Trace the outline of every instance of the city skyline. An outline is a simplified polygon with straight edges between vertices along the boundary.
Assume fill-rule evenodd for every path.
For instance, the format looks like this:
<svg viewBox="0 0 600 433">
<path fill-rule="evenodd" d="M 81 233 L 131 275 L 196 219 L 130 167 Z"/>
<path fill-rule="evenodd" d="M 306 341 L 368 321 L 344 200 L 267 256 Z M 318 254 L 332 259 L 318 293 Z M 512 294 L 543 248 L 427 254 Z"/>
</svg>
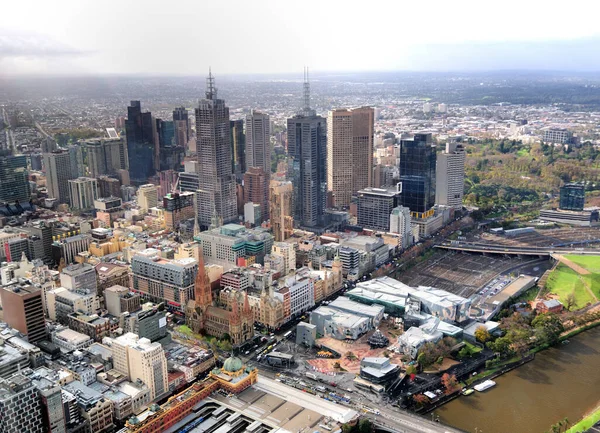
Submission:
<svg viewBox="0 0 600 433">
<path fill-rule="evenodd" d="M 513 69 L 535 69 L 600 70 L 600 60 L 585 54 L 600 47 L 600 37 L 591 14 L 579 14 L 592 3 L 578 0 L 570 9 L 537 1 L 524 3 L 515 1 L 505 2 L 502 8 L 487 8 L 470 1 L 452 4 L 441 2 L 398 4 L 391 2 L 378 2 L 367 8 L 332 1 L 323 4 L 307 1 L 304 8 L 295 8 L 291 20 L 289 5 L 266 1 L 252 6 L 238 1 L 200 5 L 185 1 L 167 13 L 158 2 L 147 2 L 142 10 L 135 2 L 123 4 L 116 2 L 93 3 L 64 1 L 59 4 L 35 2 L 36 15 L 29 13 L 32 4 L 11 3 L 0 18 L 0 77 L 16 74 L 81 75 L 126 74 L 184 75 L 197 74 L 211 66 L 222 74 L 243 73 L 285 73 L 297 70 L 299 64 L 309 64 L 318 71 L 376 71 L 395 70 L 430 71 Z M 338 46 L 335 51 L 315 47 L 323 46 L 324 33 L 307 31 L 306 24 L 314 7 L 328 23 L 327 35 L 341 34 L 355 27 L 373 37 L 357 39 L 353 44 Z M 209 34 L 224 26 L 232 28 L 223 43 L 234 46 L 249 35 L 254 39 L 269 41 L 265 50 L 239 50 L 236 58 L 220 55 L 218 46 L 198 34 L 195 22 L 202 22 L 203 31 Z M 577 22 L 578 26 L 548 26 L 549 22 Z M 164 36 L 174 34 L 184 43 L 174 45 Z M 188 48 L 192 45 L 202 56 L 190 56 Z M 395 17 L 389 24 L 382 17 Z M 160 18 L 150 11 L 161 10 Z M 557 64 L 555 60 L 561 56 L 565 60 Z M 370 62 L 361 61 L 368 55 Z"/>
</svg>

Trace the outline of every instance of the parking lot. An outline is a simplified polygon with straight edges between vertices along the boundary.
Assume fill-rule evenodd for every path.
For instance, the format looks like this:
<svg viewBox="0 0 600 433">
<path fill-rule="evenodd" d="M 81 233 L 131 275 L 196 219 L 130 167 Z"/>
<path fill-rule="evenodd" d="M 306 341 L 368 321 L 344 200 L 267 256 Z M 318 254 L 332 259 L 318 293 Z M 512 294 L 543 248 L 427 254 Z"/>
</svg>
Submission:
<svg viewBox="0 0 600 433">
<path fill-rule="evenodd" d="M 514 267 L 527 263 L 528 258 L 521 259 L 517 257 L 488 256 L 450 251 L 435 251 L 433 255 L 428 259 L 406 271 L 398 274 L 397 278 L 402 282 L 411 286 L 432 286 L 468 298 L 477 293 L 487 284 L 497 276 Z"/>
</svg>

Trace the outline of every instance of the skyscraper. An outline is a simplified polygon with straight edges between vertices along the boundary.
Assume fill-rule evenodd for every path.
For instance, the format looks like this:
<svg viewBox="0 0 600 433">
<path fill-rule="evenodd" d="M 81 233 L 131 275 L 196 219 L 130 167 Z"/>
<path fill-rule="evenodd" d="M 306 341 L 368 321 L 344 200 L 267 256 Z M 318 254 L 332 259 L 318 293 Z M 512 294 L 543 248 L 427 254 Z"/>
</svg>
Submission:
<svg viewBox="0 0 600 433">
<path fill-rule="evenodd" d="M 75 178 L 76 176 L 72 174 L 71 163 L 69 152 L 65 151 L 58 151 L 50 153 L 44 153 L 43 156 L 44 165 L 46 172 L 46 182 L 48 197 L 57 199 L 61 203 L 70 203 L 69 189 L 69 185 L 68 181 Z"/>
<path fill-rule="evenodd" d="M 272 180 L 270 183 L 270 217 L 271 225 L 275 241 L 281 242 L 290 237 L 293 232 L 293 203 L 292 198 L 294 189 L 292 183 L 288 181 L 282 181 Z"/>
<path fill-rule="evenodd" d="M 304 94 L 304 106 L 297 115 L 287 120 L 288 142 L 288 152 L 291 160 L 290 165 L 291 169 L 288 173 L 294 185 L 294 219 L 297 225 L 310 228 L 321 226 L 325 223 L 324 214 L 326 203 L 327 188 L 326 165 L 327 123 L 325 118 L 316 115 L 316 111 L 310 108 L 310 89 L 308 81 L 308 73 L 305 71 Z"/>
<path fill-rule="evenodd" d="M 83 142 L 83 150 L 86 156 L 87 163 L 86 166 L 87 170 L 86 175 L 97 179 L 100 175 L 115 174 L 122 169 L 127 169 L 127 155 L 125 143 L 121 137 L 116 139 L 91 139 Z"/>
<path fill-rule="evenodd" d="M 225 101 L 217 98 L 217 90 L 214 85 L 214 78 L 209 71 L 205 98 L 199 101 L 199 106 L 195 109 L 199 184 L 197 195 L 197 215 L 198 223 L 205 228 L 211 224 L 211 219 L 215 215 L 224 223 L 235 221 L 237 217 L 237 211 L 235 179 L 231 164 L 231 136 L 229 114 L 229 108 L 225 105 Z"/>
<path fill-rule="evenodd" d="M 4 314 L 3 321 L 27 336 L 29 343 L 34 343 L 46 339 L 46 331 L 42 298 L 42 290 L 31 285 L 19 285 L 17 286 L 8 286 L 0 288 L 0 299 L 2 303 Z"/>
<path fill-rule="evenodd" d="M 38 394 L 30 379 L 21 373 L 17 373 L 8 379 L 0 379 L 0 412 L 2 416 L 0 419 L 0 431 L 8 433 L 26 432 L 31 433 L 40 433 L 44 432 L 44 427 Z"/>
<path fill-rule="evenodd" d="M 246 154 L 245 156 L 246 139 L 244 131 L 244 119 L 230 120 L 231 132 L 232 167 L 237 180 L 240 183 L 246 170 Z"/>
<path fill-rule="evenodd" d="M 184 107 L 177 107 L 173 112 L 173 118 L 175 133 L 175 141 L 177 145 L 186 148 L 188 143 L 189 137 L 191 133 L 189 119 L 188 110 Z"/>
<path fill-rule="evenodd" d="M 138 185 L 146 183 L 148 177 L 155 175 L 155 166 L 154 162 L 155 158 L 156 146 L 155 138 L 156 126 L 151 113 L 141 111 L 141 105 L 140 101 L 131 101 L 131 105 L 128 108 L 128 116 L 125 122 L 130 176 L 131 182 Z"/>
<path fill-rule="evenodd" d="M 268 192 L 265 173 L 262 167 L 250 167 L 244 175 L 244 203 L 252 202 L 252 203 L 260 205 L 261 213 L 261 220 L 264 221 L 268 218 L 268 204 L 267 200 Z"/>
<path fill-rule="evenodd" d="M 94 202 L 98 197 L 97 180 L 94 178 L 81 177 L 74 180 L 69 180 L 70 202 L 72 209 L 77 210 L 85 211 L 94 209 Z"/>
<path fill-rule="evenodd" d="M 27 167 L 27 157 L 24 155 L 10 155 L 10 151 L 0 151 L 0 201 L 12 204 L 18 201 L 22 203 L 28 202 L 31 197 L 31 192 L 28 178 Z"/>
<path fill-rule="evenodd" d="M 462 144 L 454 142 L 447 142 L 445 151 L 439 153 L 437 157 L 436 178 L 436 204 L 454 207 L 459 210 L 462 206 L 464 190 L 465 150 Z"/>
<path fill-rule="evenodd" d="M 413 216 L 420 218 L 426 217 L 433 213 L 432 209 L 435 203 L 436 189 L 436 155 L 435 146 L 432 142 L 432 135 L 429 133 L 415 134 L 413 139 L 401 139 L 400 170 L 401 196 L 401 205 L 410 209 Z"/>
<path fill-rule="evenodd" d="M 265 192 L 265 204 L 268 200 L 267 195 L 270 181 L 271 165 L 271 154 L 270 131 L 270 117 L 266 114 L 253 110 L 246 118 L 246 162 L 248 167 L 261 167 L 265 176 L 265 184 L 263 189 Z M 263 220 L 268 219 L 268 207 L 264 206 L 262 209 Z"/>
<path fill-rule="evenodd" d="M 328 116 L 327 153 L 327 177 L 328 189 L 333 195 L 333 206 L 339 208 L 346 208 L 350 206 L 352 196 L 360 190 L 372 186 L 373 180 L 373 148 L 374 126 L 374 109 L 370 107 L 363 107 L 354 109 L 338 109 L 330 111 Z"/>
<path fill-rule="evenodd" d="M 155 164 L 157 171 L 161 171 L 173 170 L 177 171 L 181 169 L 182 162 L 184 158 L 185 150 L 184 146 L 180 146 L 176 144 L 176 139 L 174 123 L 173 121 L 165 121 L 161 119 L 156 119 L 156 127 L 158 142 L 158 158 Z"/>
</svg>

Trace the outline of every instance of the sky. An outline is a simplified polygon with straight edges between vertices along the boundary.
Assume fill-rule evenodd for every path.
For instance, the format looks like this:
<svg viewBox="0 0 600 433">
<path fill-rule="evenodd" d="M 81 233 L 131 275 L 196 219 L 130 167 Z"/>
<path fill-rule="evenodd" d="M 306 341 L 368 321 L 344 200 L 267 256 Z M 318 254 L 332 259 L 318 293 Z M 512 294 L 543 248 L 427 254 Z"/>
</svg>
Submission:
<svg viewBox="0 0 600 433">
<path fill-rule="evenodd" d="M 600 7 L 599 0 L 504 0 L 500 1 L 440 0 L 341 1 L 337 0 L 144 0 L 5 0 L 0 9 L 0 76 L 25 74 L 72 75 L 137 74 L 152 75 L 204 75 L 210 65 L 215 74 L 283 73 L 300 72 L 306 64 L 313 71 L 382 71 L 395 70 L 438 71 L 510 69 L 600 71 L 600 27 L 597 23 Z"/>
</svg>

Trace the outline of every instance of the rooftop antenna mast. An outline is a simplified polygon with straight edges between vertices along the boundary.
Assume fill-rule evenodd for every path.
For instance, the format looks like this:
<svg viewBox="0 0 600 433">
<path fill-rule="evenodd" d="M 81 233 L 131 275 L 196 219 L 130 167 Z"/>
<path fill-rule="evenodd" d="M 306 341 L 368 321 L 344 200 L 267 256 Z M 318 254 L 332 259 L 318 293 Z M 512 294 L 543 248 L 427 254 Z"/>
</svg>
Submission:
<svg viewBox="0 0 600 433">
<path fill-rule="evenodd" d="M 308 67 L 304 67 L 304 78 L 303 91 L 304 107 L 306 110 L 310 110 L 310 91 L 309 76 L 309 72 Z"/>
<path fill-rule="evenodd" d="M 210 100 L 215 99 L 216 99 L 217 95 L 217 90 L 215 86 L 214 76 L 213 76 L 211 71 L 211 67 L 209 67 L 209 74 L 206 80 L 206 98 Z"/>
</svg>

